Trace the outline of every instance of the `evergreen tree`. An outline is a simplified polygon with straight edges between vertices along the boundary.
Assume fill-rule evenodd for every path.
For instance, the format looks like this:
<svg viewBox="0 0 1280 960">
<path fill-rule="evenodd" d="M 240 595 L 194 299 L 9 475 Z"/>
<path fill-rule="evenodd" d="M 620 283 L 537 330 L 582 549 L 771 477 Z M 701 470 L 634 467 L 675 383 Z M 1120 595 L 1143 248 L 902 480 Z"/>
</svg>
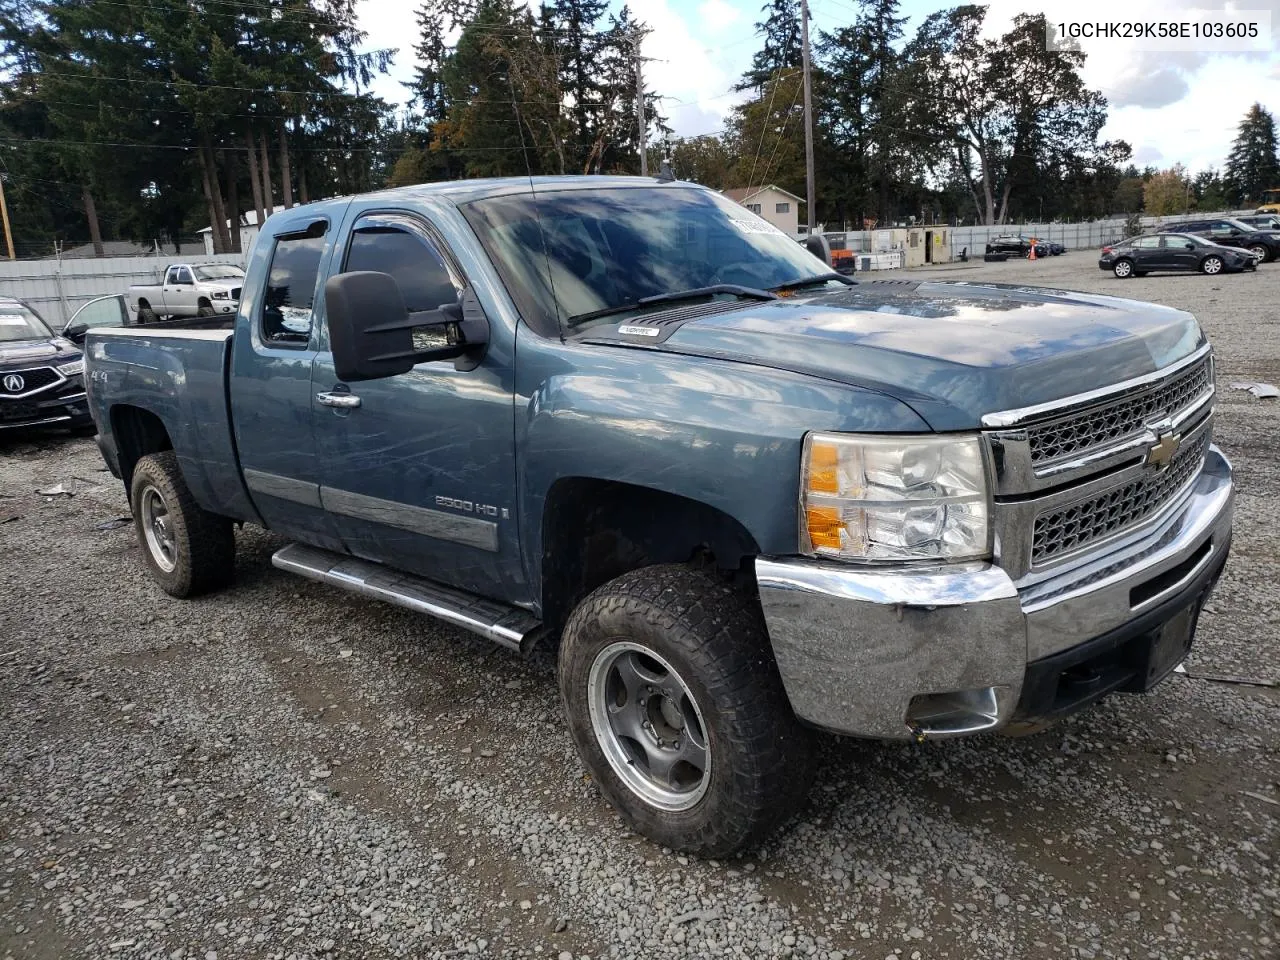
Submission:
<svg viewBox="0 0 1280 960">
<path fill-rule="evenodd" d="M 556 0 L 543 9 L 543 31 L 548 43 L 557 53 L 561 89 L 570 100 L 570 110 L 573 120 L 573 130 L 570 143 L 575 154 L 586 152 L 597 139 L 605 112 L 602 100 L 601 56 L 611 39 L 596 27 L 608 8 L 607 0 Z M 637 31 L 633 37 L 618 36 L 626 53 L 633 52 L 642 35 Z"/>
<path fill-rule="evenodd" d="M 1230 186 L 1234 202 L 1241 204 L 1258 203 L 1264 190 L 1280 186 L 1280 166 L 1277 162 L 1277 141 L 1274 117 L 1256 102 L 1249 109 L 1241 123 L 1226 164 L 1226 178 Z"/>
<path fill-rule="evenodd" d="M 765 18 L 755 25 L 757 32 L 763 35 L 763 45 L 754 56 L 751 65 L 735 90 L 761 89 L 778 71 L 802 67 L 802 47 L 799 0 L 767 0 L 761 11 Z"/>
</svg>

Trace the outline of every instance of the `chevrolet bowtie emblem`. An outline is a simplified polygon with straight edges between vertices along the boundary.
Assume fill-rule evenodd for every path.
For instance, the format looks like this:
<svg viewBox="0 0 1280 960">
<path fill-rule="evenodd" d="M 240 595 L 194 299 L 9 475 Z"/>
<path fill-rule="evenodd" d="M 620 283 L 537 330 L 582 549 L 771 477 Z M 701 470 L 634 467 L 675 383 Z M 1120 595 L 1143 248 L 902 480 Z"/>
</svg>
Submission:
<svg viewBox="0 0 1280 960">
<path fill-rule="evenodd" d="M 1167 468 L 1179 449 L 1181 442 L 1181 435 L 1170 432 L 1161 435 L 1158 440 L 1148 451 L 1145 463 L 1160 470 Z"/>
</svg>

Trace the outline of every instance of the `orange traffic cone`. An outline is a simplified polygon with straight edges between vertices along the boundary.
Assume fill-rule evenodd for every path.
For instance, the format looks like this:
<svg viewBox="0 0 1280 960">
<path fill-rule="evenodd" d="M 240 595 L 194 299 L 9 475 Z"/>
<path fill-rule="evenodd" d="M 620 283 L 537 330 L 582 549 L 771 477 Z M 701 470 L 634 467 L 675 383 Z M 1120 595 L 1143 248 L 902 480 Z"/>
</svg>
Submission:
<svg viewBox="0 0 1280 960">
<path fill-rule="evenodd" d="M 1034 241 L 1032 241 L 1029 251 L 1028 259 L 1034 262 L 1037 258 L 1036 251 L 1036 245 Z"/>
</svg>

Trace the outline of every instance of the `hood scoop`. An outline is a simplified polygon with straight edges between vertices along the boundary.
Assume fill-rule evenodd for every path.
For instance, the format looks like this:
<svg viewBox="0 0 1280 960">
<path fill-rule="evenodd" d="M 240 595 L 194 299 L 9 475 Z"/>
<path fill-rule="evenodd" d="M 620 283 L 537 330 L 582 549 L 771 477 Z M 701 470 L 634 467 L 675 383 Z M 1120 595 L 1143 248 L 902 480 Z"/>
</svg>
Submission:
<svg viewBox="0 0 1280 960">
<path fill-rule="evenodd" d="M 725 300 L 679 305 L 669 309 L 650 312 L 624 321 L 591 327 L 582 338 L 587 342 L 625 343 L 636 346 L 649 346 L 663 342 L 684 324 L 692 320 L 739 311 L 744 307 L 743 300 Z"/>
</svg>

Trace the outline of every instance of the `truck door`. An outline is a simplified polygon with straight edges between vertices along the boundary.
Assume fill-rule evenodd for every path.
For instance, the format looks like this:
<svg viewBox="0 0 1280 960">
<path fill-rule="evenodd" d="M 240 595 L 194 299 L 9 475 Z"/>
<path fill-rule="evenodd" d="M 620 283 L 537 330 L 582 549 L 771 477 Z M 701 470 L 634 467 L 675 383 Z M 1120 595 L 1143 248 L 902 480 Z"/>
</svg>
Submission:
<svg viewBox="0 0 1280 960">
<path fill-rule="evenodd" d="M 349 552 L 363 558 L 383 562 L 448 585 L 509 602 L 526 600 L 518 546 L 514 446 L 514 332 L 491 319 L 491 340 L 481 363 L 472 370 L 457 370 L 452 360 L 423 363 L 403 375 L 348 384 L 337 380 L 326 340 L 322 341 L 313 369 L 313 430 L 323 471 L 322 498 Z M 368 270 L 389 273 L 398 281 L 407 309 L 420 312 L 454 300 L 468 282 L 459 263 L 433 225 L 413 214 L 378 212 L 353 214 L 347 249 L 335 253 L 332 273 Z"/>
<path fill-rule="evenodd" d="M 171 266 L 168 272 L 162 293 L 166 312 L 172 316 L 196 315 L 195 281 L 190 268 L 186 266 Z"/>
<path fill-rule="evenodd" d="M 251 283 L 244 286 L 233 347 L 230 389 L 232 421 L 243 474 L 252 499 L 268 527 L 314 546 L 338 550 L 343 546 L 320 502 L 320 474 L 311 427 L 312 413 L 311 369 L 316 353 L 312 313 L 332 231 L 329 223 L 299 209 L 298 216 L 284 220 L 273 218 L 273 234 L 259 238 L 252 255 Z"/>
</svg>

